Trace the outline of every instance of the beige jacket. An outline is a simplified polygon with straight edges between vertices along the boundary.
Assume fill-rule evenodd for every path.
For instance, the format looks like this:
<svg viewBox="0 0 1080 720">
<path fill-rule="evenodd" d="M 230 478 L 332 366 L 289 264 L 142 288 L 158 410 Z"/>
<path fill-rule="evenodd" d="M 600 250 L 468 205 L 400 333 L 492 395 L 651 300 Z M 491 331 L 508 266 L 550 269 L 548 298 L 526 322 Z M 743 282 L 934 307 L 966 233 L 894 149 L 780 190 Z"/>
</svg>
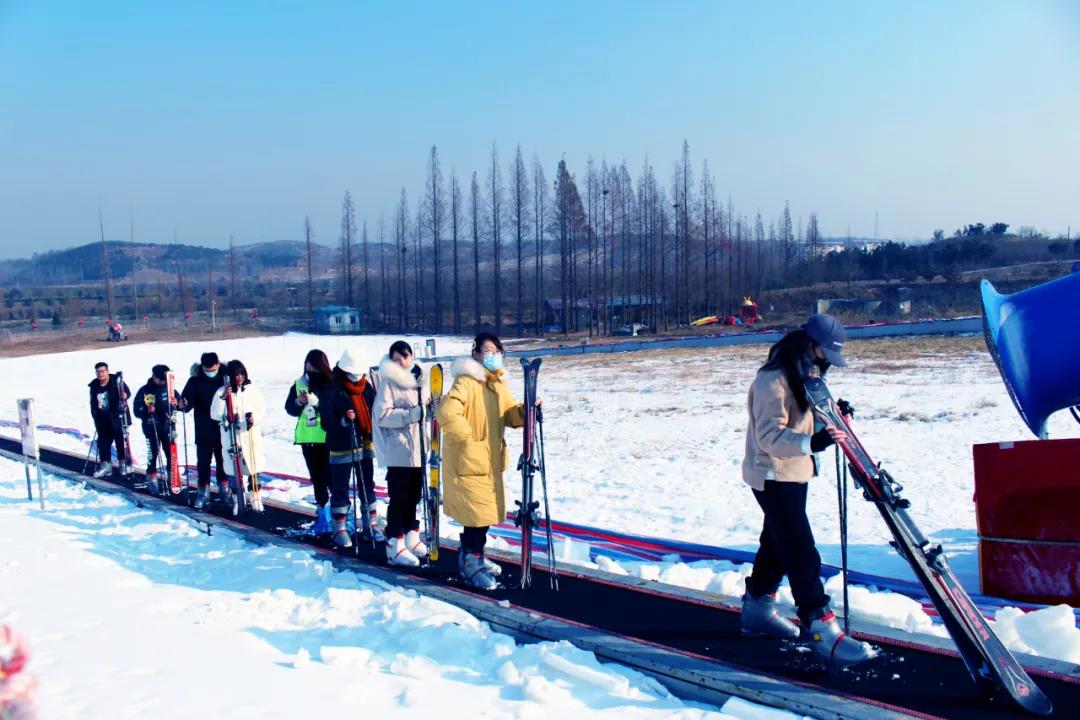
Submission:
<svg viewBox="0 0 1080 720">
<path fill-rule="evenodd" d="M 742 472 L 744 481 L 756 490 L 763 490 L 766 479 L 788 482 L 807 482 L 815 475 L 815 467 L 810 448 L 810 438 L 814 431 L 814 419 L 811 411 L 803 412 L 799 409 L 782 370 L 758 371 L 748 393 L 749 419 Z"/>
<path fill-rule="evenodd" d="M 514 400 L 505 378 L 504 369 L 492 374 L 470 356 L 455 360 L 451 369 L 456 378 L 449 393 L 439 404 L 438 417 L 442 433 L 442 481 L 445 513 L 466 527 L 479 527 L 497 524 L 505 520 L 506 508 L 503 474 L 509 462 L 507 448 L 503 436 L 505 427 L 522 427 L 524 423 L 523 405 Z"/>
<path fill-rule="evenodd" d="M 426 373 L 422 373 L 420 381 L 409 370 L 405 370 L 385 355 L 380 362 L 378 389 L 372 410 L 373 438 L 376 455 L 381 466 L 416 468 L 421 467 L 421 431 L 427 441 L 427 422 L 421 423 L 421 419 L 428 420 L 427 415 L 421 411 L 421 399 L 424 408 L 430 404 L 430 391 L 425 381 Z"/>
</svg>

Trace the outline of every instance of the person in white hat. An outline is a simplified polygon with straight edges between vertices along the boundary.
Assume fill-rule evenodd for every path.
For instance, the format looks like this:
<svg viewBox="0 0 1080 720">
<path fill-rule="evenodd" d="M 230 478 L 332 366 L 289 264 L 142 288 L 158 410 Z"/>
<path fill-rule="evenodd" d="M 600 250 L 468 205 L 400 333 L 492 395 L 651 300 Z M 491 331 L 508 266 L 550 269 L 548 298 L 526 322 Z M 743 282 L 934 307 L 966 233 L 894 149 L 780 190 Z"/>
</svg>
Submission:
<svg viewBox="0 0 1080 720">
<path fill-rule="evenodd" d="M 370 409 L 374 399 L 374 391 L 364 374 L 365 366 L 355 349 L 347 348 L 342 355 L 332 373 L 332 381 L 319 396 L 322 428 L 326 433 L 326 441 L 331 469 L 331 488 L 330 501 L 334 544 L 341 548 L 353 547 L 347 523 L 350 507 L 349 491 L 354 468 L 361 480 L 360 492 L 365 493 L 360 506 L 367 505 L 369 513 L 359 513 L 361 537 L 382 541 L 371 516 L 375 500 L 372 458 L 364 457 L 365 449 L 371 447 L 372 422 Z M 365 462 L 371 466 L 370 472 L 363 467 Z"/>
</svg>

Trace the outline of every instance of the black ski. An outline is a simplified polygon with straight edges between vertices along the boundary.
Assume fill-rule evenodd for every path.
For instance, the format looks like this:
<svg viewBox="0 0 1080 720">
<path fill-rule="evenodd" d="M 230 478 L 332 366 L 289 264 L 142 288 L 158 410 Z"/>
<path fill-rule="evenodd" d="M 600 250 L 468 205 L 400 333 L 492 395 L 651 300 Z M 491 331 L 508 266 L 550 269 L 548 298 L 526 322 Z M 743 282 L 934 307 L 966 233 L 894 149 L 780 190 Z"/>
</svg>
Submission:
<svg viewBox="0 0 1080 720">
<path fill-rule="evenodd" d="M 806 391 L 815 416 L 821 421 L 843 429 L 849 438 L 840 445 L 847 459 L 855 483 L 866 499 L 875 504 L 894 538 L 894 546 L 910 565 L 929 595 L 976 685 L 983 692 L 988 694 L 996 687 L 1001 687 L 1026 711 L 1040 715 L 1049 715 L 1053 710 L 1051 702 L 1034 683 L 1017 660 L 997 637 L 955 576 L 940 544 L 932 544 L 920 531 L 906 512 L 911 503 L 900 496 L 903 488 L 871 458 L 840 411 L 823 379 L 813 378 L 806 381 Z"/>
<path fill-rule="evenodd" d="M 536 404 L 538 371 L 541 364 L 540 358 L 530 361 L 526 358 L 521 358 L 524 377 L 524 410 L 523 447 L 518 467 L 522 475 L 522 489 L 520 499 L 516 501 L 518 509 L 515 515 L 515 523 L 521 530 L 521 577 L 520 586 L 523 590 L 531 585 L 533 531 L 540 524 L 539 511 L 540 501 L 535 498 L 535 475 L 539 470 L 542 481 L 542 492 L 545 509 L 545 521 L 550 582 L 553 588 L 557 589 L 553 544 L 547 500 L 546 475 L 543 453 L 542 416 Z"/>
</svg>

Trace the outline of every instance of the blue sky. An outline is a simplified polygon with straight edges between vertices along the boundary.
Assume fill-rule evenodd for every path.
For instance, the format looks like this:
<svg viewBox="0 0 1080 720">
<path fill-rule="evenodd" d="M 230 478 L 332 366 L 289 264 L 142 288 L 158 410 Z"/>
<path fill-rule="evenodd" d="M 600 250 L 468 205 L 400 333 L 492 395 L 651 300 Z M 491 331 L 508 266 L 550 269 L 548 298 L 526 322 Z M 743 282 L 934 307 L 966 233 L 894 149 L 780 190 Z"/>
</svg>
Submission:
<svg viewBox="0 0 1080 720">
<path fill-rule="evenodd" d="M 109 238 L 127 239 L 130 208 L 139 240 L 217 245 L 301 237 L 304 214 L 310 214 L 319 242 L 336 241 L 342 195 L 347 188 L 373 231 L 405 185 L 414 209 L 423 184 L 427 149 L 438 144 L 445 171 L 484 173 L 492 142 L 499 146 L 504 172 L 516 144 L 544 161 L 549 178 L 564 155 L 574 173 L 583 174 L 587 158 L 627 161 L 635 177 L 646 156 L 667 180 L 684 138 L 690 143 L 695 171 L 707 157 L 721 195 L 730 195 L 738 211 L 774 217 L 788 200 L 796 219 L 817 210 L 825 234 L 873 235 L 876 210 L 882 236 L 918 237 L 978 220 L 1080 232 L 1080 2 L 684 2 L 450 3 L 40 2 L 0 0 L 0 258 L 96 240 L 99 202 Z"/>
</svg>

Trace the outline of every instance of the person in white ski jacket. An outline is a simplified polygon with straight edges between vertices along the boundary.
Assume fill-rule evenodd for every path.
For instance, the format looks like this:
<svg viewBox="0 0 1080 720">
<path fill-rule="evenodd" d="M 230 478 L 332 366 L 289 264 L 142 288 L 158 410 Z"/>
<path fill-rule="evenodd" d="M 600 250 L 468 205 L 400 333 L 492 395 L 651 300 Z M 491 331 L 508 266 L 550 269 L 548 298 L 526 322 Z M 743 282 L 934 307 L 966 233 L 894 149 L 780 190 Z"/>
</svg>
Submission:
<svg viewBox="0 0 1080 720">
<path fill-rule="evenodd" d="M 378 388 L 372 411 L 374 446 L 379 463 L 386 468 L 389 499 L 386 530 L 387 558 L 392 565 L 419 566 L 419 557 L 426 556 L 428 550 L 420 536 L 416 509 L 422 493 L 422 435 L 424 449 L 428 440 L 424 409 L 430 405 L 430 392 L 421 369 L 415 362 L 411 346 L 406 341 L 396 341 L 380 363 Z"/>
<path fill-rule="evenodd" d="M 225 468 L 228 475 L 232 477 L 235 473 L 234 459 L 228 454 L 232 444 L 225 396 L 227 389 L 231 388 L 235 412 L 238 419 L 238 442 L 242 456 L 242 474 L 249 478 L 254 474 L 261 472 L 265 466 L 265 461 L 261 430 L 261 424 L 265 418 L 263 398 L 257 387 L 253 385 L 245 367 L 240 360 L 231 360 L 226 367 L 227 377 L 225 386 L 214 394 L 210 409 L 211 418 L 221 423 L 221 440 L 226 456 Z"/>
</svg>

